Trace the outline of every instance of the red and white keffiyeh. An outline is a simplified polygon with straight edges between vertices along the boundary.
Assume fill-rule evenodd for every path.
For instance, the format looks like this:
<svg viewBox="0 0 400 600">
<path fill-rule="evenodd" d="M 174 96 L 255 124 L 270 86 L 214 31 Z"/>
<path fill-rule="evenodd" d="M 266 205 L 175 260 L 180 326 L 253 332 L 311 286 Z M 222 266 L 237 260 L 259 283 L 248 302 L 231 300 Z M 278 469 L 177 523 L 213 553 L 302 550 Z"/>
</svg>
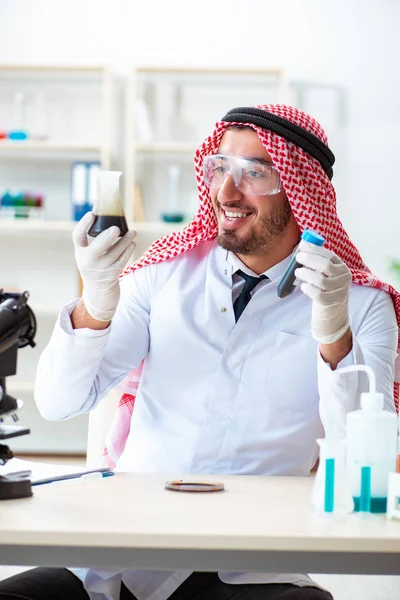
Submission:
<svg viewBox="0 0 400 600">
<path fill-rule="evenodd" d="M 316 231 L 326 239 L 325 246 L 337 254 L 347 265 L 351 271 L 354 283 L 383 289 L 392 295 L 398 322 L 400 327 L 400 294 L 391 286 L 382 282 L 372 274 L 363 261 L 358 251 L 349 238 L 336 212 L 336 195 L 333 185 L 317 160 L 313 158 L 301 148 L 272 132 L 250 124 L 257 133 L 261 142 L 271 157 L 274 165 L 278 170 L 294 215 L 301 231 L 308 228 Z M 217 224 L 212 205 L 208 187 L 203 183 L 202 166 L 204 156 L 217 153 L 221 137 L 228 127 L 236 123 L 216 122 L 215 130 L 201 145 L 196 151 L 194 159 L 196 177 L 200 201 L 198 212 L 192 221 L 181 231 L 165 236 L 154 242 L 140 259 L 125 269 L 121 276 L 142 267 L 171 259 L 195 247 L 199 244 L 217 236 Z M 130 423 L 142 366 L 141 365 L 129 374 L 125 381 L 125 387 L 117 409 L 115 418 L 109 433 L 103 458 L 107 464 L 114 465 L 122 453 L 129 433 Z M 296 108 L 284 105 L 260 105 L 256 107 L 286 119 L 317 136 L 324 144 L 328 144 L 326 135 L 319 123 L 310 116 Z M 399 382 L 396 382 L 394 392 L 395 405 L 398 409 L 399 395 Z"/>
</svg>

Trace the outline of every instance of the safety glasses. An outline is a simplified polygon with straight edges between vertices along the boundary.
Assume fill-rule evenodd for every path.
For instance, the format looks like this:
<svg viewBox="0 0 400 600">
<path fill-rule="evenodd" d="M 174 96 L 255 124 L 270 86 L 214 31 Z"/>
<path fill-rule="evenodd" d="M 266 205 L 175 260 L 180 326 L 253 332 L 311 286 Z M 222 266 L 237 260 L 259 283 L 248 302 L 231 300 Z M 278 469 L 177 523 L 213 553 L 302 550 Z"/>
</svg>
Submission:
<svg viewBox="0 0 400 600">
<path fill-rule="evenodd" d="M 219 154 L 204 157 L 203 165 L 203 176 L 205 184 L 212 188 L 221 188 L 228 175 L 230 175 L 236 187 L 244 193 L 256 195 L 272 195 L 276 194 L 282 190 L 282 183 L 278 172 L 273 165 L 257 160 Z"/>
</svg>

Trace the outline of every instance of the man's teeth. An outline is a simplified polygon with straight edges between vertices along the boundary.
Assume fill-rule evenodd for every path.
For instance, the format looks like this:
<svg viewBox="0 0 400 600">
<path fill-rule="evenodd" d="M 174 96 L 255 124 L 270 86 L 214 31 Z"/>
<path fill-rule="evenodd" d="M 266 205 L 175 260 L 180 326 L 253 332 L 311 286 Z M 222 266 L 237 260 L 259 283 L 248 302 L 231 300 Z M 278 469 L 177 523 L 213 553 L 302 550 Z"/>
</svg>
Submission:
<svg viewBox="0 0 400 600">
<path fill-rule="evenodd" d="M 229 218 L 242 218 L 247 216 L 247 213 L 231 212 L 229 212 L 225 210 L 225 215 Z"/>
</svg>

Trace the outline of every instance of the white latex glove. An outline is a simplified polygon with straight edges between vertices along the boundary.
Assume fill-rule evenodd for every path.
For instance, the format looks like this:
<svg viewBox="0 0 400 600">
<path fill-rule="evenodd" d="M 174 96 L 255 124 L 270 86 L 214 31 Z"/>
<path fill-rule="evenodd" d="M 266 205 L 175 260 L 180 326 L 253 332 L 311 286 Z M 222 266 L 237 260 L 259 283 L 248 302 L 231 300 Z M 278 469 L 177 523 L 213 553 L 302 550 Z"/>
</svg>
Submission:
<svg viewBox="0 0 400 600">
<path fill-rule="evenodd" d="M 299 245 L 295 260 L 303 266 L 295 270 L 295 275 L 301 282 L 301 290 L 312 299 L 312 321 L 311 326 L 313 337 L 321 344 L 330 344 L 340 339 L 345 333 L 349 327 L 348 306 L 349 289 L 352 279 L 351 272 L 342 260 L 330 250 L 302 240 Z"/>
<path fill-rule="evenodd" d="M 119 281 L 119 275 L 135 248 L 133 240 L 136 235 L 136 231 L 129 231 L 119 240 L 120 230 L 115 225 L 102 232 L 95 238 L 91 238 L 87 233 L 95 218 L 93 212 L 88 212 L 80 219 L 73 232 L 73 240 L 75 251 L 75 258 L 83 283 L 83 292 L 82 296 L 86 309 L 93 318 L 105 322 L 111 321 L 115 313 L 120 296 Z"/>
</svg>

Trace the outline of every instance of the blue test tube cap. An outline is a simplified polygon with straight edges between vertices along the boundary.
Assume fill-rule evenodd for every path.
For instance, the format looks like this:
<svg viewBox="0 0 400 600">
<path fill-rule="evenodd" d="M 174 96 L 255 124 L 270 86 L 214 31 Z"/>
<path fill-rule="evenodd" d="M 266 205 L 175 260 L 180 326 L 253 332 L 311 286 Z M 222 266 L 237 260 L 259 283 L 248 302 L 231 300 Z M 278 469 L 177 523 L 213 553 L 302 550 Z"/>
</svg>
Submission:
<svg viewBox="0 0 400 600">
<path fill-rule="evenodd" d="M 297 250 L 295 251 L 278 284 L 277 289 L 279 298 L 283 298 L 291 294 L 295 288 L 294 284 L 295 280 L 295 269 L 300 266 L 297 262 L 296 259 Z M 301 235 L 301 239 L 321 247 L 325 241 L 323 237 L 317 233 L 311 230 L 304 230 Z"/>
<path fill-rule="evenodd" d="M 322 246 L 324 244 L 325 240 L 322 236 L 315 232 L 311 230 L 304 230 L 302 234 L 301 233 L 301 237 L 304 241 L 312 243 L 318 246 Z"/>
</svg>

